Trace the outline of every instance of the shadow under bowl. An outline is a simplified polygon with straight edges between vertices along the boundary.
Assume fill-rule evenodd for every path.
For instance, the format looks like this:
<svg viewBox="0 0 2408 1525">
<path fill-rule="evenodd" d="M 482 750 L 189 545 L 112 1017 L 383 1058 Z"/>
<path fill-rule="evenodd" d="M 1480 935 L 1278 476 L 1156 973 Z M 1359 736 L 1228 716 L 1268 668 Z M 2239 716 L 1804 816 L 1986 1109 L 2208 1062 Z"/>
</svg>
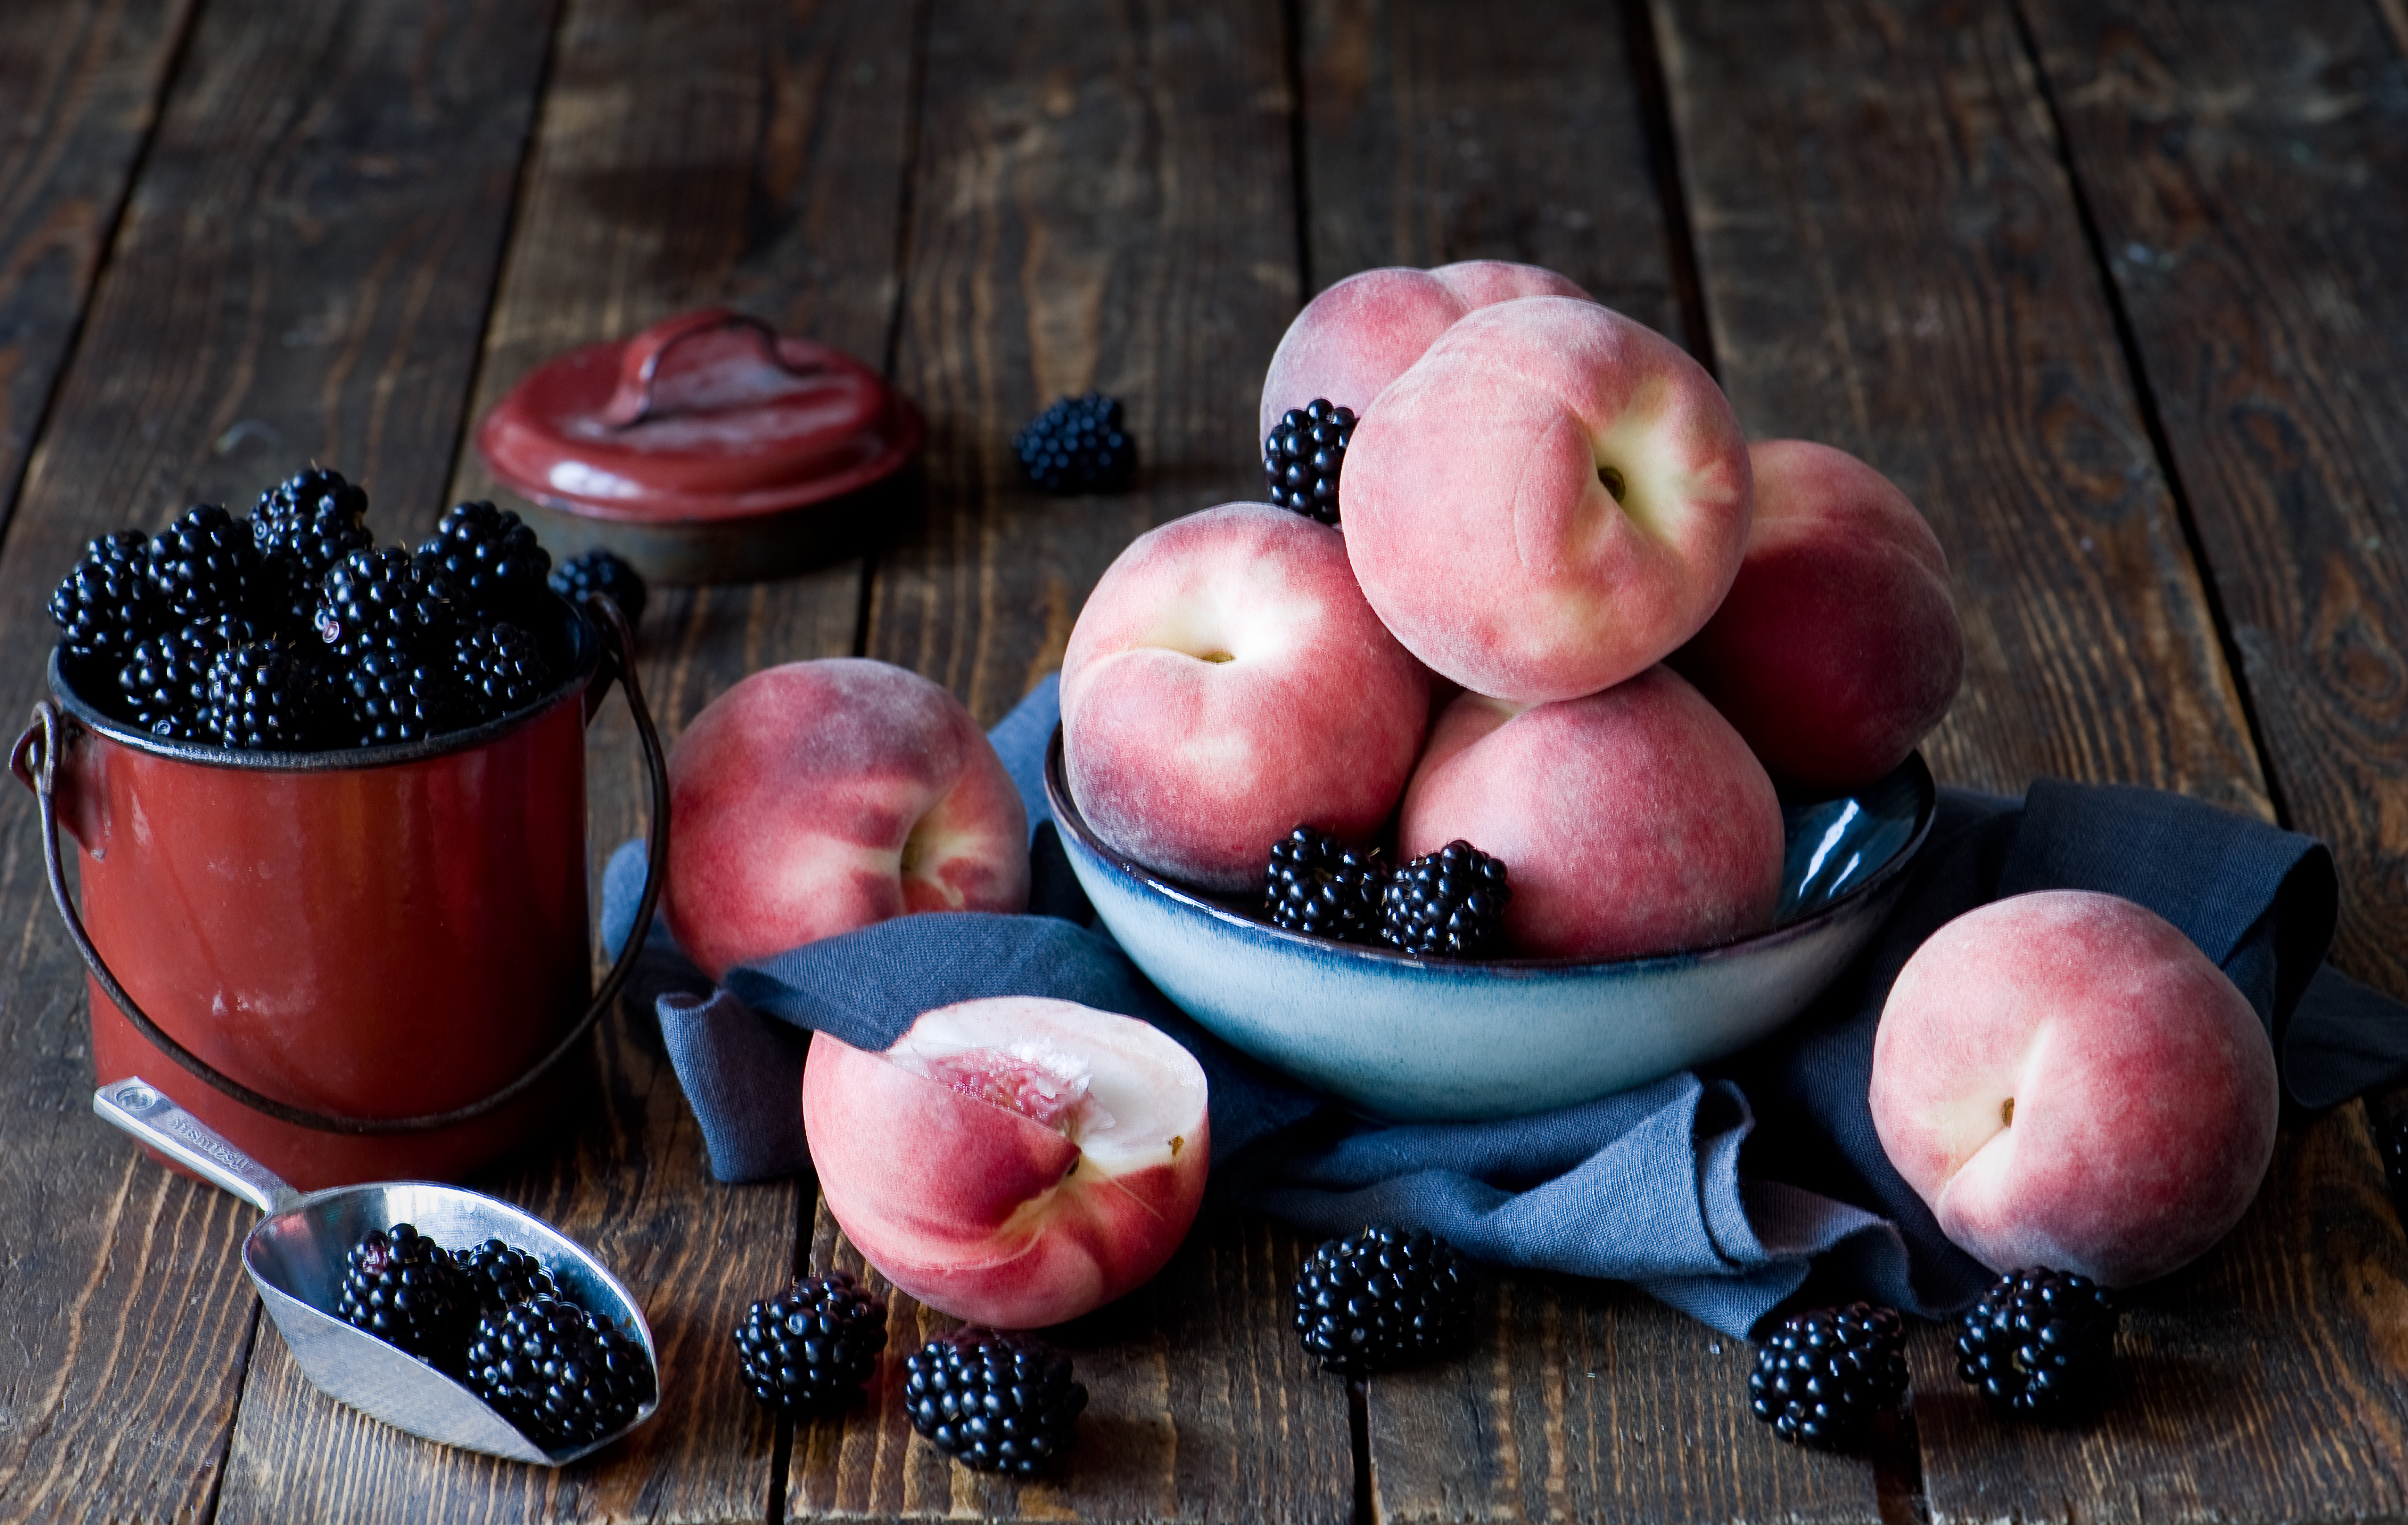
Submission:
<svg viewBox="0 0 2408 1525">
<path fill-rule="evenodd" d="M 1918 754 L 1875 784 L 1841 798 L 1784 805 L 1784 892 L 1772 928 L 1732 943 L 1599 963 L 1541 958 L 1455 961 L 1339 942 L 1274 927 L 1228 902 L 1164 879 L 1104 843 L 1086 824 L 1068 790 L 1058 726 L 1048 750 L 1043 782 L 1071 867 L 1108 930 L 1168 999 L 1222 1039 L 1276 1070 L 1373 1116 L 1400 1121 L 1488 1120 L 1541 1113 L 1596 1099 L 1719 1058 L 1769 1035 L 1799 1014 L 1861 950 L 1893 906 L 1934 819 L 1937 786 Z"/>
</svg>

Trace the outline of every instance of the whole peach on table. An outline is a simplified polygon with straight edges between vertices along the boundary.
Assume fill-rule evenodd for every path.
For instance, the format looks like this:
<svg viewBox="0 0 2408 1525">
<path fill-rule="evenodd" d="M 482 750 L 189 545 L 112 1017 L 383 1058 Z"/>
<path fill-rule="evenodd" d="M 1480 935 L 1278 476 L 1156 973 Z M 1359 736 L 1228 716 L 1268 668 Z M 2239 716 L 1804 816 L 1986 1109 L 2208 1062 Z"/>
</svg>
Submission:
<svg viewBox="0 0 2408 1525">
<path fill-rule="evenodd" d="M 964 1318 L 1006 1328 L 1039 1328 L 1074 1317 L 1133 1289 L 1156 1273 L 1180 1244 L 1200 1204 L 1210 1163 L 1207 1081 L 1194 1057 L 1148 1023 L 1061 1000 L 1014 997 L 969 1001 L 926 1013 L 884 1054 L 864 1053 L 824 1033 L 814 1035 L 806 1064 L 802 1101 L 807 1137 L 825 1203 L 850 1240 L 888 1281 L 925 1304 Z"/>
<path fill-rule="evenodd" d="M 1331 285 L 1308 303 L 1286 329 L 1269 365 L 1258 409 L 1257 439 L 1268 435 L 1285 411 L 1322 398 L 1362 414 L 1378 393 L 1416 361 L 1449 326 L 1473 309 L 1513 298 L 1541 295 L 1587 299 L 1576 282 L 1540 266 L 1481 259 L 1430 268 L 1385 267 L 1358 272 Z"/>
<path fill-rule="evenodd" d="M 1303 823 L 1359 841 L 1383 825 L 1412 771 L 1428 720 L 1428 676 L 1364 602 L 1339 531 L 1266 504 L 1220 505 L 1155 528 L 1133 541 L 1106 571 L 1083 607 L 1066 647 L 1060 687 L 1066 774 L 1082 813 L 1101 839 L 1152 870 L 1215 890 L 1258 888 L 1271 844 Z"/>
<path fill-rule="evenodd" d="M 1581 697 L 1615 684 L 1660 660 L 1699 629 L 1731 586 L 1746 540 L 1751 498 L 1749 454 L 1736 418 L 1713 380 L 1675 344 L 1633 321 L 1590 302 L 1538 295 L 1482 308 L 1457 322 L 1378 397 L 1354 433 L 1340 489 L 1348 554 L 1367 599 L 1400 641 L 1432 669 L 1476 692 L 1530 703 Z"/>
<path fill-rule="evenodd" d="M 1962 679 L 1964 640 L 1950 590 L 1945 554 L 1929 526 L 1902 492 L 1869 465 L 1838 449 L 1803 440 L 1773 440 L 1751 445 L 1755 511 L 1738 576 L 1716 612 L 1670 660 L 1733 723 L 1775 777 L 1837 791 L 1870 784 L 1897 767 L 1946 712 Z"/>
<path fill-rule="evenodd" d="M 1515 955 L 1602 960 L 1727 942 L 1770 927 L 1782 890 L 1784 835 L 1780 805 L 1771 782 L 1739 736 L 1688 683 L 1658 666 L 1615 687 L 1577 699 L 1527 707 L 1467 691 L 1440 714 L 1399 813 L 1399 856 L 1420 856 L 1461 838 L 1505 862 L 1513 892 L 1505 914 L 1505 937 Z"/>
<path fill-rule="evenodd" d="M 991 743 L 966 709 L 942 687 L 904 669 L 871 660 L 841 658 L 784 665 L 750 675 L 706 706 L 681 736 L 668 761 L 673 822 L 663 914 L 680 946 L 714 980 L 738 964 L 913 911 L 1018 912 L 1027 905 L 1029 872 L 1025 806 Z"/>
<path fill-rule="evenodd" d="M 1996 1272 L 2042 1264 L 2117 1287 L 2146 1281 L 2186 1265 L 2221 1239 L 2249 1208 L 2272 1159 L 2280 1101 L 2275 1061 L 2265 1028 L 2243 994 L 2181 931 L 2144 908 L 2117 897 L 2065 889 L 2015 896 L 1974 910 L 1943 926 L 1907 961 L 1891 990 L 1877 1032 L 1869 1101 L 1884 1151 L 1952 1241 Z"/>
</svg>

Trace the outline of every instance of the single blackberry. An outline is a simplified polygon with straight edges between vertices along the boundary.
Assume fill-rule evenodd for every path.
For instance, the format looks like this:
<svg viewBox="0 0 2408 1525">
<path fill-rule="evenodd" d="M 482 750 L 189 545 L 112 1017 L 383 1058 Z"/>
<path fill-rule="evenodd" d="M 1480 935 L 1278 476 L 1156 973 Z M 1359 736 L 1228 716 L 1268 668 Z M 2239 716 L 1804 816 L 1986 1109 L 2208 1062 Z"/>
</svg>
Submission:
<svg viewBox="0 0 2408 1525">
<path fill-rule="evenodd" d="M 1819 1309 L 1786 1319 L 1758 1348 L 1756 1365 L 1749 1379 L 1753 1413 L 1785 1441 L 1817 1449 L 1841 1449 L 1863 1440 L 1876 1414 L 1900 1406 L 1907 1393 L 1903 1322 L 1896 1310 L 1860 1302 L 1837 1309 Z"/>
<path fill-rule="evenodd" d="M 338 665 L 348 667 L 370 652 L 447 656 L 460 620 L 447 582 L 434 575 L 399 546 L 351 551 L 325 574 L 313 623 Z"/>
<path fill-rule="evenodd" d="M 848 1272 L 798 1278 L 788 1291 L 754 1303 L 733 1333 L 744 1379 L 759 1403 L 790 1416 L 836 1411 L 858 1398 L 888 1340 L 884 1306 L 865 1295 Z"/>
<path fill-rule="evenodd" d="M 561 1450 L 598 1440 L 629 1423 L 657 1390 L 650 1358 L 639 1342 L 573 1303 L 552 1296 L 539 1295 L 482 1316 L 466 1350 L 465 1379 L 471 1390 L 537 1445 Z"/>
<path fill-rule="evenodd" d="M 928 1343 L 908 1360 L 904 1402 L 912 1427 L 940 1450 L 972 1470 L 1034 1476 L 1070 1446 L 1076 1420 L 1087 1403 L 1087 1388 L 1074 1379 L 1070 1360 L 1033 1336 L 968 1326 Z"/>
<path fill-rule="evenodd" d="M 2119 1314 L 2108 1291 L 2084 1275 L 2031 1267 L 2004 1274 L 1961 1319 L 1956 1345 L 1958 1376 L 1980 1389 L 1992 1407 L 2025 1418 L 2056 1419 L 2077 1417 L 2095 1411 L 2104 1400 L 2113 1378 L 2113 1353 Z"/>
<path fill-rule="evenodd" d="M 260 575 L 260 555 L 248 525 L 234 520 L 221 505 L 195 504 L 150 541 L 147 570 L 152 586 L 173 622 L 181 623 L 217 614 L 245 611 Z"/>
<path fill-rule="evenodd" d="M 458 607 L 468 616 L 488 618 L 522 611 L 545 586 L 552 561 L 534 532 L 514 511 L 501 511 L 490 501 L 463 501 L 445 511 L 434 536 L 419 545 L 418 557 L 428 572 L 448 583 Z"/>
<path fill-rule="evenodd" d="M 550 584 L 555 592 L 580 605 L 588 594 L 599 591 L 613 599 L 631 626 L 638 623 L 647 602 L 647 586 L 634 567 L 606 549 L 595 548 L 565 561 L 551 573 Z"/>
<path fill-rule="evenodd" d="M 1373 1227 L 1351 1238 L 1325 1241 L 1308 1258 L 1294 1287 L 1294 1325 L 1308 1353 L 1319 1358 L 1324 1370 L 1352 1376 L 1390 1370 L 1452 1352 L 1466 1342 L 1470 1331 L 1474 1290 L 1470 1265 L 1452 1244 L 1427 1231 Z"/>
<path fill-rule="evenodd" d="M 1264 441 L 1264 467 L 1272 503 L 1333 526 L 1340 523 L 1340 482 L 1343 461 L 1357 419 L 1353 410 L 1316 397 L 1303 410 L 1289 409 Z"/>
<path fill-rule="evenodd" d="M 253 623 L 240 615 L 222 615 L 149 636 L 136 645 L 117 677 L 131 719 L 154 734 L 177 740 L 200 740 L 200 715 L 207 699 L 207 682 L 210 659 L 230 647 L 255 642 L 262 634 Z"/>
<path fill-rule="evenodd" d="M 1266 913 L 1275 926 L 1338 940 L 1360 942 L 1378 942 L 1386 870 L 1375 850 L 1358 850 L 1308 826 L 1300 826 L 1271 848 L 1266 873 Z"/>
<path fill-rule="evenodd" d="M 64 648 L 77 655 L 123 656 L 167 619 L 167 611 L 148 573 L 151 541 L 141 530 L 122 530 L 88 541 L 84 556 L 55 588 L 48 606 Z"/>
<path fill-rule="evenodd" d="M 253 604 L 281 627 L 297 634 L 312 626 L 324 575 L 350 552 L 373 548 L 373 537 L 364 521 L 369 505 L 366 493 L 337 472 L 311 468 L 290 478 L 263 495 L 249 520 L 253 540 L 263 558 L 263 586 Z"/>
<path fill-rule="evenodd" d="M 1445 957 L 1473 958 L 1490 956 L 1500 947 L 1504 911 L 1512 897 L 1506 864 L 1458 840 L 1437 852 L 1412 859 L 1394 870 L 1384 885 L 1380 930 L 1381 941 L 1405 951 Z"/>
<path fill-rule="evenodd" d="M 308 656 L 272 641 L 222 648 L 209 658 L 196 727 L 204 737 L 235 750 L 305 751 L 319 745 L 325 705 L 322 674 Z"/>
<path fill-rule="evenodd" d="M 475 1313 L 451 1256 L 408 1223 L 396 1223 L 386 1230 L 371 1230 L 351 1250 L 336 1312 L 342 1319 L 432 1364 L 449 1369 L 455 1361 Z"/>
<path fill-rule="evenodd" d="M 538 1296 L 559 1297 L 561 1293 L 552 1277 L 535 1254 L 510 1245 L 496 1236 L 474 1246 L 452 1252 L 467 1297 L 480 1316 L 530 1301 Z"/>
<path fill-rule="evenodd" d="M 503 621 L 461 639 L 455 645 L 453 668 L 468 704 L 481 719 L 496 718 L 527 705 L 542 693 L 550 676 L 534 634 Z"/>
<path fill-rule="evenodd" d="M 1015 435 L 1013 447 L 1028 480 L 1045 492 L 1059 496 L 1125 489 L 1134 475 L 1136 442 L 1124 429 L 1123 407 L 1119 400 L 1093 391 L 1077 397 L 1060 396 Z"/>
<path fill-rule="evenodd" d="M 376 649 L 353 661 L 340 680 L 346 691 L 344 707 L 356 744 L 369 746 L 420 740 L 476 724 L 477 712 L 459 679 L 447 666 L 435 665 L 398 649 Z"/>
</svg>

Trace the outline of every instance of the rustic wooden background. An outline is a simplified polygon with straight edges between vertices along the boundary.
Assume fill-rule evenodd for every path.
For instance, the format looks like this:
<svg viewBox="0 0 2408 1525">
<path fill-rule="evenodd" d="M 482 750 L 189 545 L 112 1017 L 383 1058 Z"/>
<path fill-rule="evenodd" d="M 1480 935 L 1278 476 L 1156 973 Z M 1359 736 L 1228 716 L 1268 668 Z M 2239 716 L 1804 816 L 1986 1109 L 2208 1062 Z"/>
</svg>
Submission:
<svg viewBox="0 0 2408 1525">
<path fill-rule="evenodd" d="M 882 364 L 930 415 L 926 517 L 889 551 L 782 583 L 659 594 L 644 626 L 646 682 L 668 735 L 745 671 L 794 657 L 865 653 L 929 673 L 991 722 L 1056 661 L 1086 588 L 1136 532 L 1258 486 L 1253 398 L 1283 325 L 1310 293 L 1361 266 L 1498 256 L 1555 266 L 1713 366 L 1752 434 L 1823 438 L 1876 462 L 1926 510 L 1951 556 L 1970 638 L 1966 689 L 1928 752 L 1943 780 L 2012 792 L 2041 773 L 2178 788 L 2326 838 L 2345 880 L 2337 964 L 2408 997 L 2408 3 L 2315 0 L 2206 7 L 2162 0 L 1541 0 L 1478 14 L 1441 0 L 724 0 L 681 7 L 627 0 L 7 0 L 0 31 L 0 707 L 22 714 L 41 691 L 48 593 L 87 537 L 207 499 L 239 503 L 312 457 L 366 482 L 384 535 L 421 534 L 449 500 L 497 494 L 466 447 L 467 425 L 542 355 L 705 302 L 729 302 Z M 1304 1245 L 1264 1222 L 1211 1225 L 1143 1294 L 1065 1331 L 1096 1398 L 1068 1476 L 1026 1489 L 972 1477 L 910 1435 L 891 1380 L 844 1420 L 773 1424 L 740 1393 L 726 1331 L 797 1264 L 861 1266 L 802 1183 L 718 1187 L 657 1043 L 630 1014 L 599 1046 L 600 1104 L 578 1134 L 489 1184 L 594 1244 L 645 1298 L 668 1377 L 662 1416 L 602 1459 L 555 1475 L 437 1450 L 316 1396 L 260 1319 L 236 1261 L 251 1210 L 150 1166 L 93 1117 L 81 972 L 46 899 L 31 809 L 0 813 L 0 1520 L 744 1520 L 953 1516 L 1096 1520 L 2314 1520 L 2408 1516 L 2408 1249 L 2383 1194 L 2363 1107 L 2295 1120 L 2256 1211 L 2225 1248 L 2137 1301 L 2124 1398 L 2096 1429 L 2008 1431 L 1955 1384 L 1941 1331 L 1917 1334 L 1914 1412 L 1866 1459 L 1813 1457 L 1775 1445 L 1743 1413 L 1747 1348 L 1616 1287 L 1512 1276 L 1472 1359 L 1351 1388 L 1308 1369 L 1281 1306 Z M 1016 482 L 1009 432 L 1053 396 L 1093 386 L 1125 398 L 1147 466 L 1128 496 L 1051 501 Z M 594 838 L 637 832 L 642 794 L 630 727 L 595 727 Z M 896 1300 L 896 1349 L 946 1322 Z"/>
</svg>

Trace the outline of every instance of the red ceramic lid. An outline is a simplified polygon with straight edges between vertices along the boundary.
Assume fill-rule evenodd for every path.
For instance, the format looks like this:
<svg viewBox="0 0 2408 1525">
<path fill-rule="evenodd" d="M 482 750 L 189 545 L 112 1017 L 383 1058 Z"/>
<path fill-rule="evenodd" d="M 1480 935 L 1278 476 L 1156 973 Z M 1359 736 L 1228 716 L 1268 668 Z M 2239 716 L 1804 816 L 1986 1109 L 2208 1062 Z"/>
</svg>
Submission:
<svg viewBox="0 0 2408 1525">
<path fill-rule="evenodd" d="M 560 355 L 527 376 L 487 415 L 478 430 L 478 450 L 495 477 L 531 500 L 601 518 L 654 523 L 739 518 L 808 505 L 857 490 L 901 468 L 924 442 L 924 422 L 910 401 L 860 362 L 821 344 L 779 336 L 761 321 L 724 309 L 708 309 L 667 319 L 628 340 L 589 346 Z"/>
</svg>

